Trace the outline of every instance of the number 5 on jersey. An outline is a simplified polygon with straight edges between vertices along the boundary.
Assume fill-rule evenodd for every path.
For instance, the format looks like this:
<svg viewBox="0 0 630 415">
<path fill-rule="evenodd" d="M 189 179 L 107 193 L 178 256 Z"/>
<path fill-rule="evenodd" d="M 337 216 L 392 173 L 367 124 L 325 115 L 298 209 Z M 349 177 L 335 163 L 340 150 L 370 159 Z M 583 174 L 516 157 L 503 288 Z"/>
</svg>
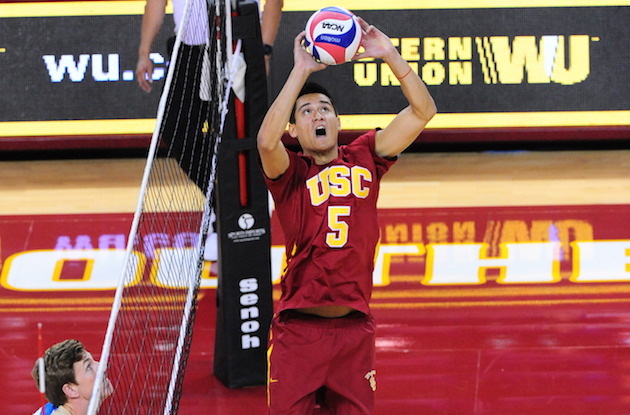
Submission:
<svg viewBox="0 0 630 415">
<path fill-rule="evenodd" d="M 340 248 L 346 245 L 348 241 L 348 236 L 349 228 L 348 223 L 343 219 L 350 215 L 351 208 L 348 206 L 328 206 L 328 225 L 331 232 L 328 232 L 326 236 L 326 243 L 332 248 Z"/>
</svg>

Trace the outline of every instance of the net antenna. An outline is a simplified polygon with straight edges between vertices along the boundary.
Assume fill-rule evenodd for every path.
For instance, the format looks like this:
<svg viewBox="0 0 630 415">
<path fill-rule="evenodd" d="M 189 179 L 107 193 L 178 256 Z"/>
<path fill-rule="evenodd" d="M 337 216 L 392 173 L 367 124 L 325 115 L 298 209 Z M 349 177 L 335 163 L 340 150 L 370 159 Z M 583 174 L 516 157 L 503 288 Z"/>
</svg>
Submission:
<svg viewBox="0 0 630 415">
<path fill-rule="evenodd" d="M 109 320 L 88 414 L 177 414 L 184 372 L 190 346 L 198 293 L 204 265 L 204 245 L 210 226 L 217 163 L 216 158 L 228 109 L 228 100 L 232 79 L 230 60 L 233 55 L 230 25 L 231 0 L 187 0 L 174 45 L 170 63 L 159 105 L 156 125 L 149 149 L 138 201 L 129 236 L 124 264 L 119 280 Z M 109 388 L 105 379 L 110 380 L 113 391 L 107 398 Z"/>
</svg>

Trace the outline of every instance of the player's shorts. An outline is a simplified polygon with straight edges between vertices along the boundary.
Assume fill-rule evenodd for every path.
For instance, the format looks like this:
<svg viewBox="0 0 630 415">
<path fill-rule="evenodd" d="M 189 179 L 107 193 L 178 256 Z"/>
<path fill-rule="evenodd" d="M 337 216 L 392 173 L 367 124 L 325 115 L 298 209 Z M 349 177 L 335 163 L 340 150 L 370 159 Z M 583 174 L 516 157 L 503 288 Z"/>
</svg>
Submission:
<svg viewBox="0 0 630 415">
<path fill-rule="evenodd" d="M 306 415 L 315 413 L 315 408 L 321 406 L 317 413 L 332 413 L 348 415 L 361 415 L 372 414 L 374 405 L 374 393 L 376 389 L 375 368 L 375 325 L 372 316 L 357 312 L 341 318 L 325 318 L 307 315 L 289 310 L 274 316 L 271 327 L 268 356 L 269 361 L 268 392 L 269 413 L 273 415 Z"/>
</svg>

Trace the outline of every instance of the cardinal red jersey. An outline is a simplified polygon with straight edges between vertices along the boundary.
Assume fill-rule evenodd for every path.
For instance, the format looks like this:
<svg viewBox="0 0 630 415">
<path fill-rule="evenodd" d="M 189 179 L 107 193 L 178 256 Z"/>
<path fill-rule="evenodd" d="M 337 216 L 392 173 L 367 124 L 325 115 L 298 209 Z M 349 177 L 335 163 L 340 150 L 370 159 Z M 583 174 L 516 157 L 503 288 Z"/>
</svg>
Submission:
<svg viewBox="0 0 630 415">
<path fill-rule="evenodd" d="M 276 180 L 265 179 L 275 202 L 276 209 L 285 237 L 287 264 L 281 281 L 282 295 L 276 311 L 326 305 L 345 305 L 367 314 L 372 290 L 372 277 L 375 249 L 379 236 L 376 208 L 381 178 L 396 160 L 382 158 L 375 153 L 375 129 L 355 139 L 350 145 L 340 146 L 338 157 L 325 165 L 316 165 L 312 157 L 288 150 L 290 161 L 289 169 Z"/>
</svg>

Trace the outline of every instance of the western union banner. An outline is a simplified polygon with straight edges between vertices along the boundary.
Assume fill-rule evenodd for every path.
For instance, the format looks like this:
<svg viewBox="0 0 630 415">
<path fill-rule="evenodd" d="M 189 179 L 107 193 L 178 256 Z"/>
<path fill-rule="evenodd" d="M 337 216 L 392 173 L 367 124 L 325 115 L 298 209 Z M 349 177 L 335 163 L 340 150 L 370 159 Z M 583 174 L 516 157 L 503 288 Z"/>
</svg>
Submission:
<svg viewBox="0 0 630 415">
<path fill-rule="evenodd" d="M 426 83 L 437 104 L 439 113 L 429 125 L 429 129 L 495 129 L 571 127 L 630 127 L 630 48 L 626 45 L 630 35 L 630 1 L 539 1 L 469 1 L 439 0 L 415 1 L 337 0 L 334 4 L 351 10 L 387 34 L 403 56 Z M 172 18 L 167 16 L 159 38 L 154 43 L 154 90 L 149 96 L 139 89 L 134 78 L 144 1 L 91 2 L 0 3 L 0 137 L 14 137 L 151 134 L 154 127 L 159 95 L 167 69 L 166 38 L 172 34 Z M 312 76 L 329 89 L 338 103 L 344 130 L 362 130 L 385 125 L 405 104 L 397 79 L 381 61 L 364 60 L 331 67 Z M 282 20 L 273 54 L 269 81 L 271 98 L 275 96 L 284 83 L 293 63 L 292 44 L 312 12 L 331 3 L 327 1 L 285 0 Z"/>
<path fill-rule="evenodd" d="M 630 2 L 577 1 L 339 1 L 334 4 L 348 8 L 387 34 L 403 56 L 426 83 L 438 106 L 439 114 L 428 126 L 433 129 L 602 126 L 630 125 L 630 77 L 627 69 L 630 64 L 630 48 L 626 47 L 630 34 Z M 343 128 L 363 130 L 385 123 L 406 104 L 399 87 L 399 83 L 386 64 L 379 61 L 358 61 L 329 68 L 313 75 L 312 79 L 327 86 L 339 104 Z M 271 79 L 273 96 L 279 91 L 291 68 L 293 40 L 315 8 L 324 5 L 319 1 L 284 2 L 296 7 L 286 10 L 274 52 Z"/>
</svg>

